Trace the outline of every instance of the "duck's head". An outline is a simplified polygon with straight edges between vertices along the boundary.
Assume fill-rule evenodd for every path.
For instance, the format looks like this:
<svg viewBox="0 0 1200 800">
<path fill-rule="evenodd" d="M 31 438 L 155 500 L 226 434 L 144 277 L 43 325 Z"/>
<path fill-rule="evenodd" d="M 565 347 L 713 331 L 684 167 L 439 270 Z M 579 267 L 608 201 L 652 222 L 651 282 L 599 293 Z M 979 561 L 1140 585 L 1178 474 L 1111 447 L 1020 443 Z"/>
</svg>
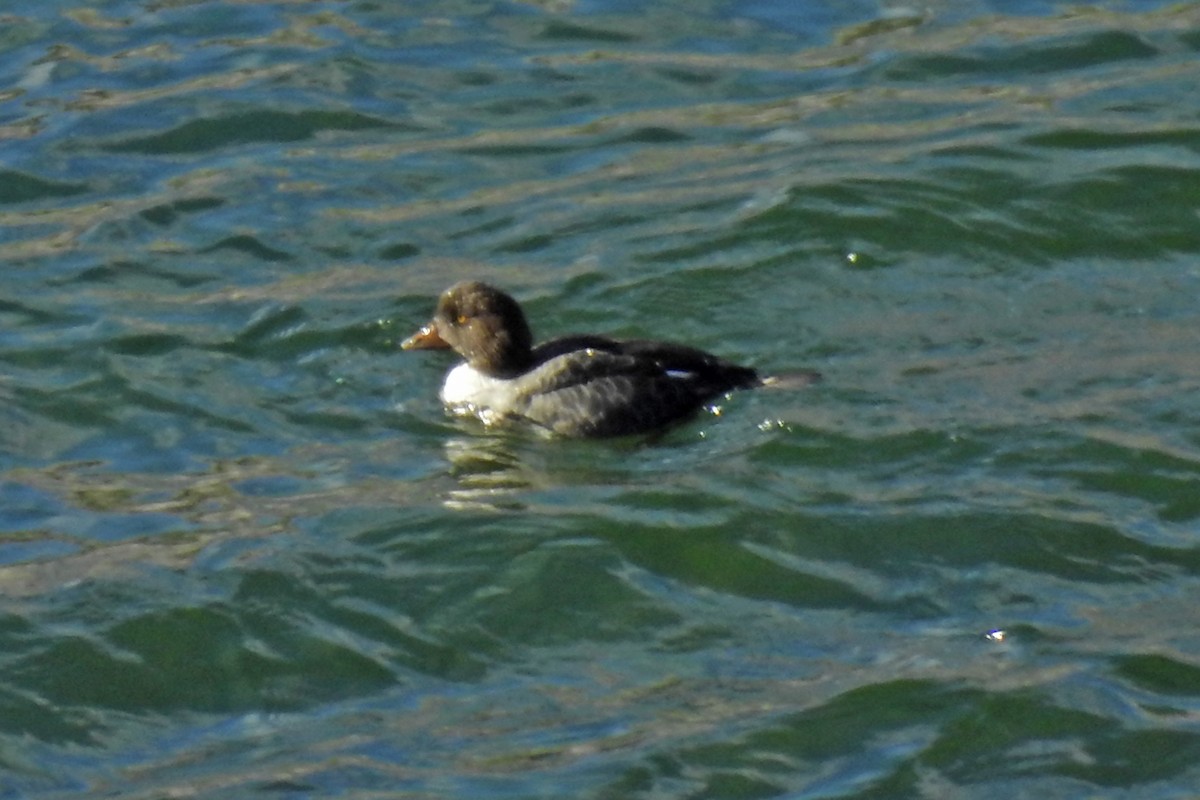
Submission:
<svg viewBox="0 0 1200 800">
<path fill-rule="evenodd" d="M 478 281 L 465 281 L 456 284 L 441 294 L 433 319 L 401 344 L 402 349 L 452 349 L 462 356 L 473 368 L 488 375 L 505 376 L 521 372 L 531 364 L 532 335 L 520 306 L 511 296 L 496 288 Z"/>
</svg>

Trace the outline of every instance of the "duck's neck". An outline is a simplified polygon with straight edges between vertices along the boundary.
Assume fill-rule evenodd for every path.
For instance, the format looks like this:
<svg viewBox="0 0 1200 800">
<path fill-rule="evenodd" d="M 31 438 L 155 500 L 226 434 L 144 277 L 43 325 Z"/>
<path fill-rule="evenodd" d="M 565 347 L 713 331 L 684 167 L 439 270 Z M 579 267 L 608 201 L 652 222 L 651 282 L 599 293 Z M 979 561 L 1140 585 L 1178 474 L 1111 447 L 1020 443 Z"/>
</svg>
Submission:
<svg viewBox="0 0 1200 800">
<path fill-rule="evenodd" d="M 468 363 L 479 372 L 496 378 L 512 378 L 527 371 L 534 366 L 533 354 L 528 339 L 515 338 L 503 333 L 492 337 L 481 344 L 479 351 L 468 356 Z"/>
</svg>

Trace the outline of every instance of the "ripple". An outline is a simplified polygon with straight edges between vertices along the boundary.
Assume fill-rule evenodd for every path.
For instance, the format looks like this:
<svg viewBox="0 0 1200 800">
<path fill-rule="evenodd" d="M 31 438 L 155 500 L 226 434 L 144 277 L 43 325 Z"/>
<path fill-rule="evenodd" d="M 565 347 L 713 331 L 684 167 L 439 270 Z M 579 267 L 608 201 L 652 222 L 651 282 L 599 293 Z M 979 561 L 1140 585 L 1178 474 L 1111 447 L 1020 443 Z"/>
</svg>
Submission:
<svg viewBox="0 0 1200 800">
<path fill-rule="evenodd" d="M 1067 795 L 1179 796 L 1196 784 L 1196 434 L 1197 160 L 1192 98 L 1200 16 L 1188 5 L 1070 9 L 1031 1 L 992 15 L 967 8 L 778 10 L 545 3 L 489 10 L 454 1 L 437 7 L 226 4 L 13 11 L 4 20 L 0 253 L 9 290 L 0 302 L 0 763 L 10 792 L 29 797 L 396 793 L 435 797 Z M 448 361 L 410 361 L 395 349 L 447 283 L 484 277 L 516 292 L 544 338 L 583 330 L 686 341 L 776 374 L 819 369 L 821 386 L 744 393 L 653 441 L 571 442 L 447 419 L 435 394 Z"/>
<path fill-rule="evenodd" d="M 0 170 L 0 204 L 11 204 L 35 202 L 39 200 L 68 197 L 86 192 L 88 188 L 84 185 L 42 180 L 35 176 L 6 170 Z"/>
<path fill-rule="evenodd" d="M 357 131 L 390 127 L 386 121 L 354 113 L 307 110 L 291 113 L 275 111 L 255 110 L 209 119 L 189 121 L 161 134 L 131 138 L 103 146 L 109 152 L 153 155 L 196 154 L 250 143 L 302 141 L 325 131 Z"/>
</svg>

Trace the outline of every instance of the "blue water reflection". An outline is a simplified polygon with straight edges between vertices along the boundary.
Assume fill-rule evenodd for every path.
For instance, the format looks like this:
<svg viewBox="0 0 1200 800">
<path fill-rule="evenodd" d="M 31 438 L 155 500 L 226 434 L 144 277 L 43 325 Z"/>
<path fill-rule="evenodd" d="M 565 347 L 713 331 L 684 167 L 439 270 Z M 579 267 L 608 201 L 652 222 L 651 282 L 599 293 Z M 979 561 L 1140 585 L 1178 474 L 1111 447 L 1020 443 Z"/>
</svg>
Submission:
<svg viewBox="0 0 1200 800">
<path fill-rule="evenodd" d="M 1189 5 L 660 3 L 128 3 L 50 3 L 0 11 L 0 591 L 0 798 L 396 794 L 425 797 L 1184 796 L 1197 781 L 1199 440 L 1194 419 L 1200 141 L 1193 116 L 1200 15 Z M 820 387 L 742 392 L 660 438 L 595 443 L 560 440 L 446 417 L 435 395 L 452 358 L 397 350 L 445 286 L 467 277 L 490 279 L 520 297 L 540 338 L 580 331 L 682 340 L 772 373 L 820 368 Z"/>
</svg>

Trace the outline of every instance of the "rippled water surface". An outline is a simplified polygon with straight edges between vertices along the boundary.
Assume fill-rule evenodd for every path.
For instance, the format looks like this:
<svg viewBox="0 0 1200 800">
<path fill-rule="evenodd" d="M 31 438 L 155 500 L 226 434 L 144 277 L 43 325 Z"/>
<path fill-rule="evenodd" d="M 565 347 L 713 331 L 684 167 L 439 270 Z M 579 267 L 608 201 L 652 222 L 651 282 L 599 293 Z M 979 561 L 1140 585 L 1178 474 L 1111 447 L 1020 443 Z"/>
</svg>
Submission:
<svg viewBox="0 0 1200 800">
<path fill-rule="evenodd" d="M 1200 360 L 1200 5 L 1159 3 L 404 2 L 109 2 L 10 3 L 0 19 L 0 797 L 823 798 L 1189 797 L 1200 783 Z M 818 387 L 739 393 L 693 422 L 652 441 L 569 442 L 447 419 L 435 396 L 449 357 L 396 350 L 447 284 L 484 277 L 519 296 L 543 337 L 580 330 L 683 340 L 768 371 L 815 367 L 827 378 Z"/>
</svg>

